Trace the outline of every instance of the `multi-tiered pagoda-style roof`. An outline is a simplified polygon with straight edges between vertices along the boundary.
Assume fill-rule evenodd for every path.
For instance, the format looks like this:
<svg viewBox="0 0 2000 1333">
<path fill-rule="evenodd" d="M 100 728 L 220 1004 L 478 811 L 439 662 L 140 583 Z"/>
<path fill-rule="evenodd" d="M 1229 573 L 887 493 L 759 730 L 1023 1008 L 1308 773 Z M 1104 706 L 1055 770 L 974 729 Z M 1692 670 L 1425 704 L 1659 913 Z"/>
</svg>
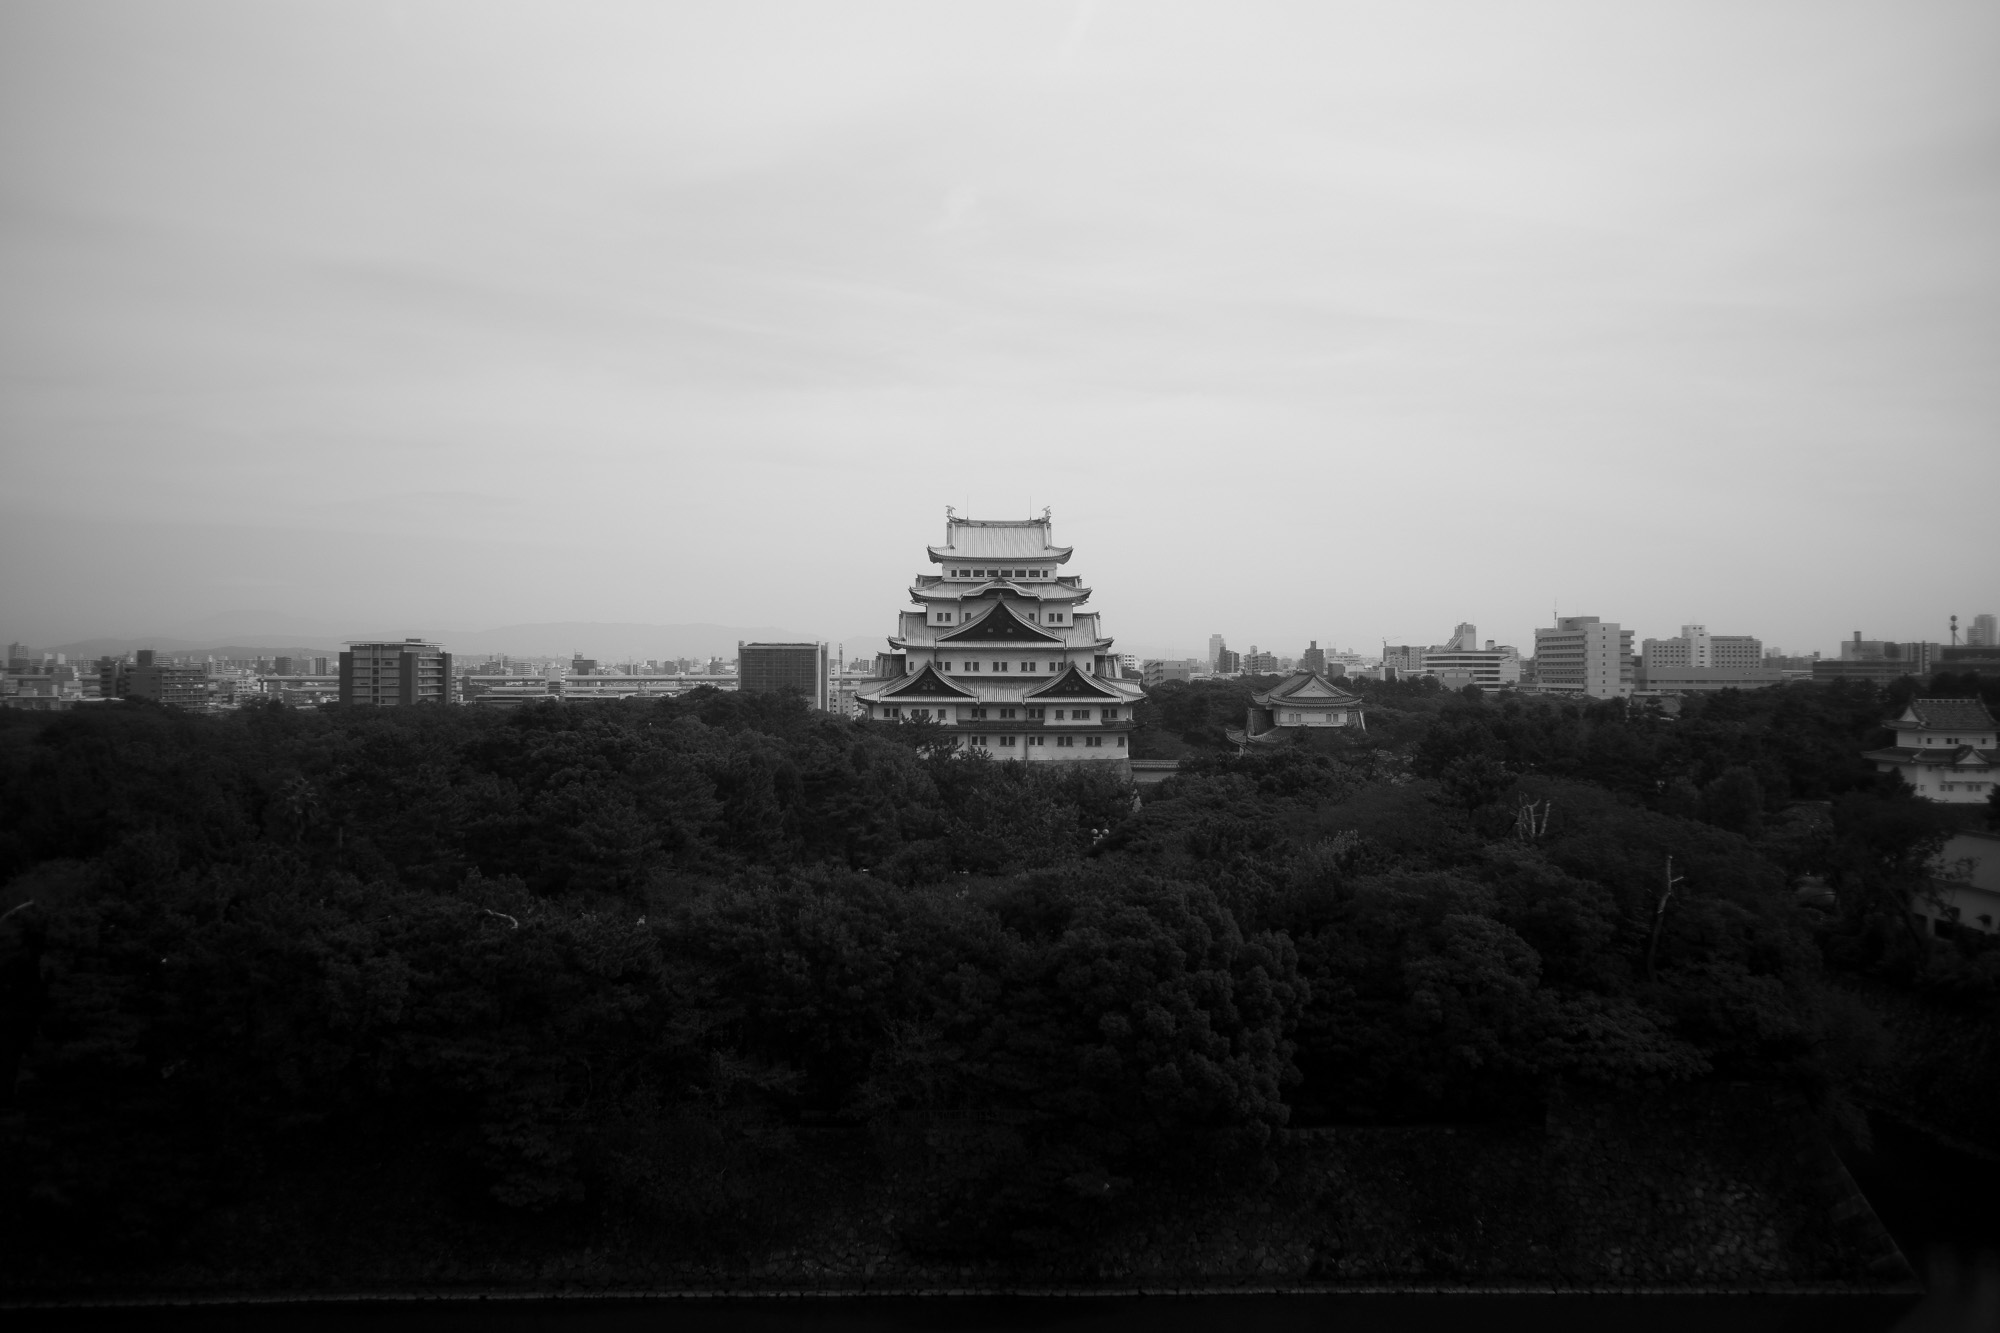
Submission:
<svg viewBox="0 0 2000 1333">
<path fill-rule="evenodd" d="M 938 572 L 919 576 L 909 591 L 914 610 L 903 611 L 889 641 L 904 674 L 858 691 L 855 699 L 868 717 L 883 721 L 944 722 L 962 734 L 962 748 L 1022 760 L 1127 760 L 1133 707 L 1144 694 L 1138 682 L 1124 677 L 1096 611 L 1085 609 L 1092 593 L 1077 578 L 1059 573 L 1073 549 L 1052 543 L 1052 519 L 1012 521 L 968 520 L 949 515 L 945 543 L 926 550 Z"/>
</svg>

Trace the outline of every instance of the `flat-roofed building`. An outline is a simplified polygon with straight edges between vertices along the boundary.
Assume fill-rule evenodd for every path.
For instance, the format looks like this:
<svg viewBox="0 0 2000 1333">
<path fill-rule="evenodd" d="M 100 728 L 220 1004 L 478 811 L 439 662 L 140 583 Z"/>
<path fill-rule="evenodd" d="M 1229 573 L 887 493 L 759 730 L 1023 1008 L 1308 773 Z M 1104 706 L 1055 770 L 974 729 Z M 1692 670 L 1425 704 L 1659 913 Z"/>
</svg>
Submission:
<svg viewBox="0 0 2000 1333">
<path fill-rule="evenodd" d="M 436 644 L 419 638 L 399 641 L 352 642 L 338 657 L 338 701 L 343 704 L 388 706 L 454 702 L 456 693 L 451 654 Z"/>
<path fill-rule="evenodd" d="M 1939 671 L 1983 675 L 2000 675 L 2000 645 L 1971 644 L 1963 646 L 1944 646 L 1938 656 L 1937 667 Z"/>
<path fill-rule="evenodd" d="M 1205 665 L 1200 659 L 1147 659 L 1142 663 L 1140 671 L 1142 684 L 1149 689 L 1169 681 L 1189 681 L 1196 675 L 1205 673 Z"/>
<path fill-rule="evenodd" d="M 1753 636 L 1711 635 L 1703 624 L 1682 625 L 1680 635 L 1673 638 L 1646 639 L 1641 648 L 1649 666 L 1697 668 L 1760 668 L 1763 663 L 1763 644 Z"/>
<path fill-rule="evenodd" d="M 1616 622 L 1604 622 L 1594 616 L 1559 617 L 1553 627 L 1535 629 L 1535 657 L 1536 687 L 1543 692 L 1576 695 L 1599 699 L 1630 697 L 1635 684 L 1631 631 L 1622 629 Z"/>
<path fill-rule="evenodd" d="M 100 659 L 99 674 L 100 696 L 106 698 L 140 698 L 185 708 L 206 708 L 211 700 L 210 677 L 205 666 L 181 662 L 161 662 L 152 649 L 139 649 L 130 664 L 111 658 Z"/>
<path fill-rule="evenodd" d="M 1850 640 L 1842 641 L 1839 659 L 1820 659 L 1812 664 L 1812 680 L 1864 680 L 1886 685 L 1906 676 L 1926 678 L 1941 665 L 1943 645 L 1935 642 L 1865 640 L 1857 629 Z"/>
<path fill-rule="evenodd" d="M 1450 642 L 1443 646 L 1423 649 L 1414 674 L 1436 677 L 1443 688 L 1456 689 L 1471 684 L 1489 691 L 1519 684 L 1521 674 L 1519 653 L 1514 649 L 1489 642 L 1483 649 L 1478 645 L 1476 625 L 1462 622 L 1456 628 Z"/>
<path fill-rule="evenodd" d="M 473 673 L 460 678 L 464 703 L 489 708 L 550 701 L 581 702 L 675 697 L 704 687 L 733 692 L 738 689 L 738 677 L 733 674 L 691 673 L 649 673 L 543 676 L 508 673 Z"/>
<path fill-rule="evenodd" d="M 1425 655 L 1430 651 L 1429 647 L 1408 644 L 1391 645 L 1384 642 L 1380 666 L 1384 669 L 1384 679 L 1412 677 L 1421 674 Z"/>
<path fill-rule="evenodd" d="M 1782 683 L 1785 678 L 1783 670 L 1765 665 L 1762 642 L 1753 636 L 1711 635 L 1702 624 L 1683 625 L 1678 637 L 1645 639 L 1635 666 L 1635 692 L 1648 695 L 1715 692 L 1724 689 L 1755 689 Z"/>
<path fill-rule="evenodd" d="M 828 711 L 830 678 L 828 645 L 824 643 L 746 643 L 739 641 L 736 673 L 739 691 L 746 693 L 793 693 L 804 699 L 811 707 L 821 711 Z"/>
</svg>

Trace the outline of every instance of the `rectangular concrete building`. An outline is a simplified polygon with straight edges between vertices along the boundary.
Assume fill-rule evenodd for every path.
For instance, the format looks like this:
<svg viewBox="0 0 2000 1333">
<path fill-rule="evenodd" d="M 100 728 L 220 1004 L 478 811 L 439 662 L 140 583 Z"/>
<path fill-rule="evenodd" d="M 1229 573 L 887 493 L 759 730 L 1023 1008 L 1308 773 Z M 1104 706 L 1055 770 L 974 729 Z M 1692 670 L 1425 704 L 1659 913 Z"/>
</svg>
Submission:
<svg viewBox="0 0 2000 1333">
<path fill-rule="evenodd" d="M 1535 660 L 1537 687 L 1544 692 L 1573 694 L 1601 699 L 1630 697 L 1634 686 L 1633 633 L 1614 622 L 1603 622 L 1596 616 L 1559 617 L 1553 627 L 1535 629 Z"/>
<path fill-rule="evenodd" d="M 418 639 L 400 641 L 354 642 L 338 658 L 338 699 L 343 704 L 393 705 L 454 702 L 455 688 L 451 655 L 436 644 Z"/>
<path fill-rule="evenodd" d="M 737 659 L 738 691 L 748 693 L 797 693 L 818 711 L 829 711 L 829 656 L 827 643 L 746 643 L 739 641 Z"/>
</svg>

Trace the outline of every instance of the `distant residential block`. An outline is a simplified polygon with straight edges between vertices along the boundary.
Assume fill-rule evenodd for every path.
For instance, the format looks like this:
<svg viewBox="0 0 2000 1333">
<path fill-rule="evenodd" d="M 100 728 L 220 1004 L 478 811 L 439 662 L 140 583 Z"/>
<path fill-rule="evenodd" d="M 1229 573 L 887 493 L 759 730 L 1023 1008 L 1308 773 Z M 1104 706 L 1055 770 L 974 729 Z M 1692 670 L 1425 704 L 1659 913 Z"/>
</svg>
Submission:
<svg viewBox="0 0 2000 1333">
<path fill-rule="evenodd" d="M 1198 659 L 1148 659 L 1141 664 L 1141 681 L 1148 689 L 1171 680 L 1188 681 L 1198 674 L 1203 674 L 1207 665 Z"/>
<path fill-rule="evenodd" d="M 452 655 L 437 645 L 417 638 L 400 641 L 354 642 L 338 658 L 338 698 L 340 703 L 382 706 L 453 702 L 456 683 L 452 672 Z"/>
<path fill-rule="evenodd" d="M 551 676 L 532 676 L 509 673 L 475 673 L 459 678 L 464 702 L 476 707 L 491 708 L 550 701 L 579 702 L 672 697 L 705 687 L 735 692 L 739 682 L 736 675 L 684 673 L 646 673 Z"/>
<path fill-rule="evenodd" d="M 1814 681 L 1848 679 L 1890 683 L 1904 676 L 1926 677 L 1937 670 L 1942 660 L 1943 645 L 1935 642 L 1865 640 L 1857 629 L 1851 639 L 1842 643 L 1839 659 L 1822 659 L 1813 663 L 1812 669 Z"/>
<path fill-rule="evenodd" d="M 99 693 L 104 699 L 138 698 L 181 707 L 202 708 L 210 703 L 210 682 L 205 666 L 158 661 L 154 649 L 140 649 L 129 664 L 114 658 L 101 659 L 99 665 Z"/>
<path fill-rule="evenodd" d="M 1938 657 L 1937 670 L 1958 673 L 1971 673 L 1981 675 L 2000 675 L 2000 645 L 1981 645 L 1951 646 L 1941 647 Z"/>
<path fill-rule="evenodd" d="M 1635 691 L 1646 694 L 1674 694 L 1712 692 L 1724 689 L 1755 689 L 1783 683 L 1784 670 L 1765 664 L 1762 641 L 1750 636 L 1711 635 L 1702 624 L 1683 625 L 1679 637 L 1646 639 L 1635 665 Z"/>
<path fill-rule="evenodd" d="M 1520 683 L 1521 674 L 1519 652 L 1512 647 L 1498 645 L 1490 641 L 1482 649 L 1478 643 L 1476 626 L 1470 622 L 1457 625 L 1450 643 L 1422 650 L 1414 673 L 1437 678 L 1441 687 L 1452 690 L 1473 684 L 1489 690 Z"/>
</svg>

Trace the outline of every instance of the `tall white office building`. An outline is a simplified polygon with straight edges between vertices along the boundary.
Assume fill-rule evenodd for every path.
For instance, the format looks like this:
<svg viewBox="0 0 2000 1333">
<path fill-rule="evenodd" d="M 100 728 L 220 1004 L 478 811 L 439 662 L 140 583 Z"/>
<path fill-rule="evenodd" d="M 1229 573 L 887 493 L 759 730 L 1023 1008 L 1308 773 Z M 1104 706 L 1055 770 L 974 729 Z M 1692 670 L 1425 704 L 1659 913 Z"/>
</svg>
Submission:
<svg viewBox="0 0 2000 1333">
<path fill-rule="evenodd" d="M 1536 677 L 1539 688 L 1546 692 L 1573 694 L 1600 699 L 1629 697 L 1634 686 L 1633 632 L 1594 616 L 1559 617 L 1552 628 L 1538 628 L 1535 632 Z"/>
</svg>

